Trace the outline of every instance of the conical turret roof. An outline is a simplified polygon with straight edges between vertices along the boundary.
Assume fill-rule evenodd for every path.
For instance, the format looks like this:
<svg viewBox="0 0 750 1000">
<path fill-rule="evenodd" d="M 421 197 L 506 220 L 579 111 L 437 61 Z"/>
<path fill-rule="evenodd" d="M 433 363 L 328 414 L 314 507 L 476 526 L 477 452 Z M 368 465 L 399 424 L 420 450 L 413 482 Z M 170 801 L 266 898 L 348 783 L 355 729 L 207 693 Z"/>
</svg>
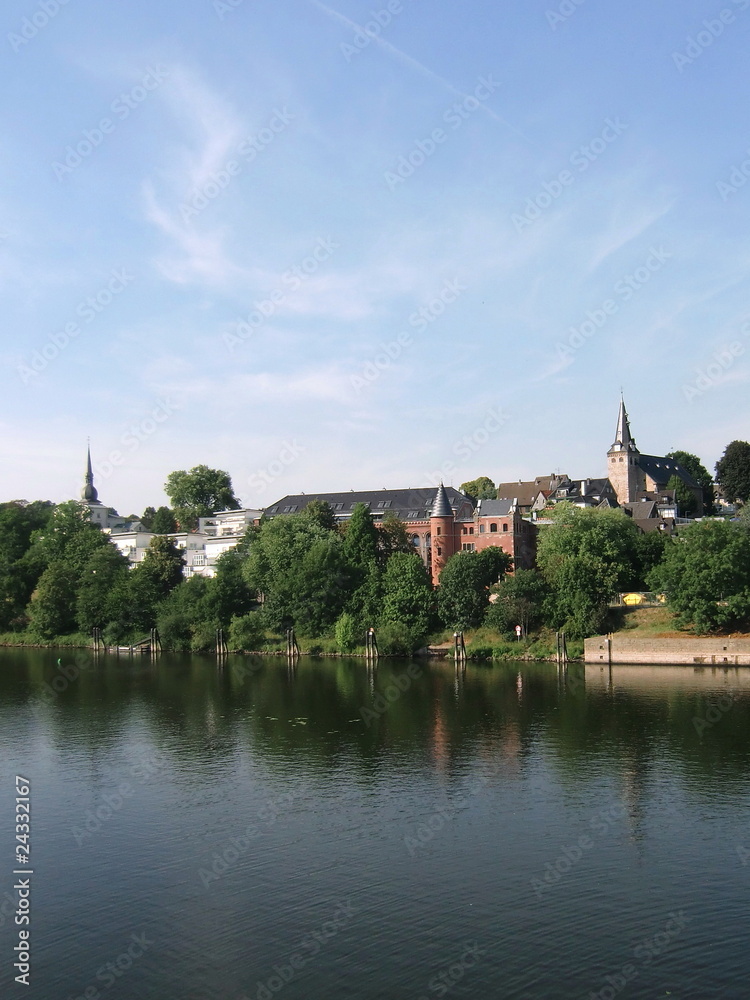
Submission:
<svg viewBox="0 0 750 1000">
<path fill-rule="evenodd" d="M 438 488 L 432 508 L 430 518 L 443 517 L 453 517 L 453 511 L 446 491 L 442 482 L 441 482 Z"/>
</svg>

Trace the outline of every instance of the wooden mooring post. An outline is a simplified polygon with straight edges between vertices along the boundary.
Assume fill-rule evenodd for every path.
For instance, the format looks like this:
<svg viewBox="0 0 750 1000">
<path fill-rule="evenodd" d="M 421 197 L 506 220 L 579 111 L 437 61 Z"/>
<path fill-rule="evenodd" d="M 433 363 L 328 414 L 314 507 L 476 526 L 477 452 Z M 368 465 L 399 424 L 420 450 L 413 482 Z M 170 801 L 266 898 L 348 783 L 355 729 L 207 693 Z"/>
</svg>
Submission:
<svg viewBox="0 0 750 1000">
<path fill-rule="evenodd" d="M 215 646 L 217 658 L 221 659 L 227 655 L 229 651 L 227 642 L 226 641 L 223 627 L 216 630 L 216 641 Z"/>
<path fill-rule="evenodd" d="M 368 628 L 365 639 L 366 657 L 368 663 L 373 663 L 378 660 L 379 654 L 375 632 L 374 628 Z"/>
<path fill-rule="evenodd" d="M 289 627 L 286 631 L 286 654 L 289 659 L 297 659 L 300 655 L 300 649 L 296 639 L 294 628 Z"/>
<path fill-rule="evenodd" d="M 98 654 L 104 650 L 105 646 L 102 634 L 102 629 L 96 625 L 92 630 L 92 647 L 95 654 Z"/>
<path fill-rule="evenodd" d="M 464 639 L 464 635 L 462 631 L 456 631 L 454 634 L 454 657 L 456 665 L 460 665 L 465 668 L 467 659 L 466 648 Z"/>
<path fill-rule="evenodd" d="M 558 666 L 566 667 L 568 662 L 568 656 L 565 635 L 565 631 L 560 631 L 556 633 L 556 662 Z"/>
</svg>

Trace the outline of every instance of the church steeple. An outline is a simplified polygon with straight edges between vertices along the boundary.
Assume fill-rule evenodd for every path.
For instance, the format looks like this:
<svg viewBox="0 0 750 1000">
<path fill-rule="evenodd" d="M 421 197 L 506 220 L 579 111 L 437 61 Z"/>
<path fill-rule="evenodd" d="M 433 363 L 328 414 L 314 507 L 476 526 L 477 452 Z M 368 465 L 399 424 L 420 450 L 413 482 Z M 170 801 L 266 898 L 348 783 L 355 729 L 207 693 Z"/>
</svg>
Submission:
<svg viewBox="0 0 750 1000">
<path fill-rule="evenodd" d="M 608 478 L 616 494 L 618 503 L 622 504 L 634 502 L 638 491 L 644 488 L 639 467 L 640 454 L 632 435 L 623 397 L 621 396 L 615 440 L 608 452 Z"/>
<path fill-rule="evenodd" d="M 635 440 L 632 435 L 630 428 L 628 415 L 625 406 L 623 397 L 621 396 L 615 440 L 609 452 L 625 451 L 632 452 L 637 452 L 637 448 Z"/>
<path fill-rule="evenodd" d="M 98 493 L 94 485 L 94 480 L 89 446 L 87 449 L 87 469 L 85 477 L 85 484 L 81 495 L 83 500 L 90 503 L 98 503 Z"/>
</svg>

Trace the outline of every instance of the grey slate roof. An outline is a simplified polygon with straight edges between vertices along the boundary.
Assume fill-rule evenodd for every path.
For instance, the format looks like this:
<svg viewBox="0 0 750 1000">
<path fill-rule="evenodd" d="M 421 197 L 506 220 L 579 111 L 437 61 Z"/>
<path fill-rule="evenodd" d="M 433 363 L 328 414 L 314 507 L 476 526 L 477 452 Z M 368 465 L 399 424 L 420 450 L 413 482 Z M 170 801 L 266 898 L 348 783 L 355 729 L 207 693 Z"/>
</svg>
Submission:
<svg viewBox="0 0 750 1000">
<path fill-rule="evenodd" d="M 356 503 L 366 503 L 371 514 L 377 519 L 391 512 L 405 521 L 428 520 L 438 491 L 435 486 L 421 488 L 384 490 L 353 491 L 288 495 L 265 508 L 266 516 L 271 517 L 282 514 L 299 513 L 312 501 L 319 500 L 329 504 L 337 517 L 342 520 L 348 520 Z M 473 510 L 473 501 L 452 487 L 443 487 L 452 512 L 466 505 Z"/>
<path fill-rule="evenodd" d="M 478 507 L 476 512 L 478 516 L 485 517 L 502 517 L 509 516 L 513 511 L 514 504 L 512 499 L 500 499 L 496 500 L 488 499 L 479 501 Z"/>
<path fill-rule="evenodd" d="M 687 485 L 698 490 L 699 485 L 687 471 L 675 460 L 662 457 L 640 454 L 637 460 L 638 466 L 656 482 L 666 484 L 671 477 L 676 475 Z"/>
</svg>

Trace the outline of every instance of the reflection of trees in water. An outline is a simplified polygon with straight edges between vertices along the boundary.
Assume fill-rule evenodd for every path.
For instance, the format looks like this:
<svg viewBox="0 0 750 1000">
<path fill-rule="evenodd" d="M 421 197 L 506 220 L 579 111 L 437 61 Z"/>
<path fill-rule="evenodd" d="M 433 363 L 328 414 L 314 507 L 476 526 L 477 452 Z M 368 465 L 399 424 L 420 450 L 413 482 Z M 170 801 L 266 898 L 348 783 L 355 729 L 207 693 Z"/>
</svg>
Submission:
<svg viewBox="0 0 750 1000">
<path fill-rule="evenodd" d="M 582 667 L 573 664 L 561 679 L 553 664 L 472 665 L 457 673 L 451 662 L 421 662 L 419 676 L 401 691 L 395 682 L 405 676 L 407 661 L 383 660 L 369 675 L 363 659 L 304 659 L 290 672 L 284 658 L 230 657 L 222 668 L 210 657 L 164 655 L 157 660 L 102 657 L 37 712 L 60 751 L 117 743 L 121 736 L 142 730 L 143 740 L 173 756 L 177 767 L 188 769 L 196 762 L 214 772 L 261 757 L 265 766 L 287 768 L 290 758 L 303 760 L 306 768 L 337 768 L 343 759 L 364 774 L 377 774 L 384 754 L 407 753 L 426 760 L 445 779 L 471 759 L 482 763 L 499 775 L 521 775 L 531 755 L 545 754 L 565 784 L 587 780 L 594 771 L 607 773 L 620 781 L 634 831 L 638 829 L 655 759 L 670 755 L 692 794 L 701 795 L 710 781 L 737 781 L 738 790 L 747 790 L 749 751 L 750 696 L 743 692 L 715 724 L 698 732 L 695 724 L 732 681 L 719 678 L 715 687 L 668 686 L 586 685 Z M 0 651 L 0 705 L 16 712 L 55 677 L 58 651 Z M 389 691 L 398 693 L 367 726 L 362 711 Z M 75 654 L 62 652 L 63 663 L 75 661 Z"/>
</svg>

